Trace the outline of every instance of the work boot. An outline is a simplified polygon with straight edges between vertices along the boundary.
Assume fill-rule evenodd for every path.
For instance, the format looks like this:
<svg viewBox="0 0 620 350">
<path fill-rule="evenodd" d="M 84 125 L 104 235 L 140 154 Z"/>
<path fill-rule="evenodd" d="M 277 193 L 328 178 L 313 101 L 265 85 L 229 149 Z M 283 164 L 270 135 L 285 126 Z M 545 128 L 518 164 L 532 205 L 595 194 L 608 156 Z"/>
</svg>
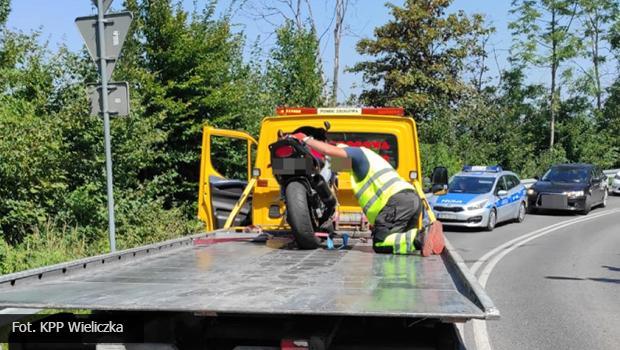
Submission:
<svg viewBox="0 0 620 350">
<path fill-rule="evenodd" d="M 441 254 L 445 246 L 445 243 L 443 235 L 443 229 L 441 224 L 439 221 L 435 221 L 430 225 L 428 229 L 424 229 L 419 232 L 416 238 L 415 243 L 417 248 L 421 251 L 421 254 L 424 258 L 433 254 L 437 255 Z"/>
</svg>

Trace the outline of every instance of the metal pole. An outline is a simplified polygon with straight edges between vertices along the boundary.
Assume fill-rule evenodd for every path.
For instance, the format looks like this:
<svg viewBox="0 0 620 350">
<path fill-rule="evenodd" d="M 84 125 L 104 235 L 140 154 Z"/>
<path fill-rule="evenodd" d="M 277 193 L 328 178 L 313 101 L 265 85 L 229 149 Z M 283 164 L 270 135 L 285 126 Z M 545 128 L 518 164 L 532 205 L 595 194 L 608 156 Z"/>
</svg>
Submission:
<svg viewBox="0 0 620 350">
<path fill-rule="evenodd" d="M 105 49 L 105 24 L 103 0 L 97 0 L 98 10 L 98 21 L 97 21 L 99 56 L 99 67 L 101 79 L 101 95 L 104 126 L 104 137 L 106 161 L 106 174 L 109 224 L 109 236 L 110 252 L 116 251 L 115 230 L 114 200 L 113 195 L 113 177 L 112 166 L 111 143 L 110 122 L 108 102 L 108 79 L 106 73 L 107 59 Z"/>
</svg>

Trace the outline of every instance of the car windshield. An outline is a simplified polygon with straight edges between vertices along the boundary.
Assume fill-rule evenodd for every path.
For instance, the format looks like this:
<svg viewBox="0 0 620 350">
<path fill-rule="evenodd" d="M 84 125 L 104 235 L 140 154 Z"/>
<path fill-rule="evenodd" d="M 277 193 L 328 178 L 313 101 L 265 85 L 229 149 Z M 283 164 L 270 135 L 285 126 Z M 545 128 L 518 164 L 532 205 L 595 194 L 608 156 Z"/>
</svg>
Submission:
<svg viewBox="0 0 620 350">
<path fill-rule="evenodd" d="M 484 177 L 462 176 L 454 176 L 449 184 L 448 191 L 450 193 L 467 193 L 480 194 L 490 192 L 494 184 L 495 178 L 491 177 Z"/>
<path fill-rule="evenodd" d="M 553 167 L 543 176 L 542 181 L 558 182 L 569 183 L 582 183 L 587 182 L 588 178 L 589 170 L 588 168 L 564 167 Z"/>
</svg>

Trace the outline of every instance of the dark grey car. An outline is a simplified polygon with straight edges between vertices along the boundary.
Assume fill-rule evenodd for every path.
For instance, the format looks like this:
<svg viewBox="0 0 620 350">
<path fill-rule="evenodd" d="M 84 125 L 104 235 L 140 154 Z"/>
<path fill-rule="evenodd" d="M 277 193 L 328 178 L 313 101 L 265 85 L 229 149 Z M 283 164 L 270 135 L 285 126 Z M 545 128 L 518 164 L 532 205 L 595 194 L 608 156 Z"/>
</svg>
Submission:
<svg viewBox="0 0 620 350">
<path fill-rule="evenodd" d="M 546 172 L 544 176 L 528 189 L 528 206 L 530 213 L 539 209 L 547 209 L 577 211 L 583 214 L 589 213 L 592 208 L 599 205 L 605 207 L 607 202 L 608 190 L 607 176 L 597 167 L 591 164 L 559 164 L 553 166 Z"/>
</svg>

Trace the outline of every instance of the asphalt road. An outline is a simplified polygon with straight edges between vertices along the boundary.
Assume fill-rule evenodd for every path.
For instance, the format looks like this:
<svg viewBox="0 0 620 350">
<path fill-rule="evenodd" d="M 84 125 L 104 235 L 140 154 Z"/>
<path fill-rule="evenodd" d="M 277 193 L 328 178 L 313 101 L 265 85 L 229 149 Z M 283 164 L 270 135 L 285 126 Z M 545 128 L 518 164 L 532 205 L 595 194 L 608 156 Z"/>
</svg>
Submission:
<svg viewBox="0 0 620 350">
<path fill-rule="evenodd" d="M 523 223 L 512 223 L 499 226 L 492 232 L 446 228 L 446 235 L 481 282 L 501 313 L 501 320 L 465 324 L 464 331 L 468 349 L 620 349 L 620 197 L 610 197 L 607 208 L 596 208 L 587 216 L 559 213 L 528 215 Z"/>
</svg>

